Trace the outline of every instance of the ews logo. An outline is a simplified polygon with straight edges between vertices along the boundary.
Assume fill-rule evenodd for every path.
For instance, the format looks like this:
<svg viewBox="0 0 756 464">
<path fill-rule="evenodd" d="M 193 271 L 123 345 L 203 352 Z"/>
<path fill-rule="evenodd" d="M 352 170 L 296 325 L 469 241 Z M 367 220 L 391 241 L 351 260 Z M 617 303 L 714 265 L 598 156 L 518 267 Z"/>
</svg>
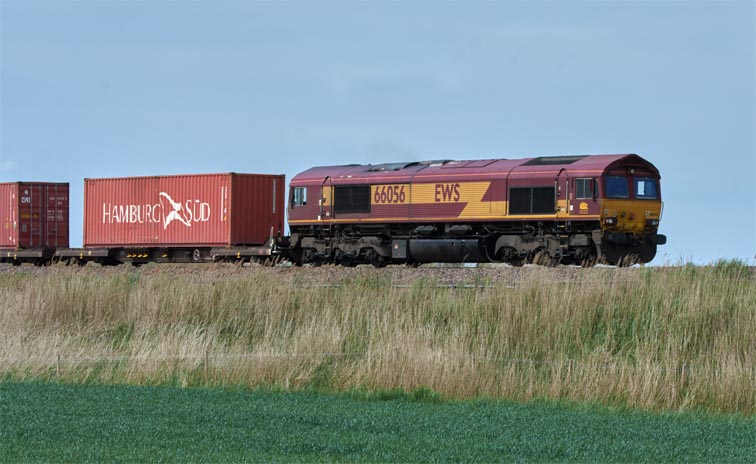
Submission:
<svg viewBox="0 0 756 464">
<path fill-rule="evenodd" d="M 460 199 L 460 183 L 455 183 L 453 184 L 435 184 L 435 196 L 434 198 L 436 203 L 445 202 L 458 202 Z"/>
</svg>

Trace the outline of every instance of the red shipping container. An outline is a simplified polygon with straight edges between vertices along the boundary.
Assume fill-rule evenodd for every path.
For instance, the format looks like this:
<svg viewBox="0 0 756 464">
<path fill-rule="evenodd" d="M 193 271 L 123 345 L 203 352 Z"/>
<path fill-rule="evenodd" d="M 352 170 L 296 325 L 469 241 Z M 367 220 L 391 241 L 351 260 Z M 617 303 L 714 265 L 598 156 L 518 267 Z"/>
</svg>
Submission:
<svg viewBox="0 0 756 464">
<path fill-rule="evenodd" d="M 281 175 L 266 175 L 227 173 L 149 177 L 85 179 L 84 242 L 84 247 L 193 247 L 259 245 L 265 243 L 272 233 L 278 235 L 283 233 L 285 176 Z"/>
<path fill-rule="evenodd" d="M 9 183 L 0 183 L 0 218 L 2 230 L 0 237 L 0 248 L 9 249 L 52 249 L 69 246 L 69 183 L 21 182 L 11 182 Z"/>
</svg>

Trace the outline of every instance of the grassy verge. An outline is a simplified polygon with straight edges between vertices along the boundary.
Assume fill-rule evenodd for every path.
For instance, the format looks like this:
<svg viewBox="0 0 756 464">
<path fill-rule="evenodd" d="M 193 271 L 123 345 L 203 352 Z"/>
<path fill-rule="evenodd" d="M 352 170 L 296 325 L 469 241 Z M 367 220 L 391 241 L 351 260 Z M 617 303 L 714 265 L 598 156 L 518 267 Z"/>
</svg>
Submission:
<svg viewBox="0 0 756 464">
<path fill-rule="evenodd" d="M 658 410 L 704 410 L 756 414 L 756 287 L 753 272 L 741 263 L 726 262 L 707 267 L 611 269 L 519 269 L 515 280 L 494 270 L 475 273 L 471 280 L 467 269 L 445 270 L 475 288 L 438 287 L 439 275 L 417 269 L 410 280 L 402 269 L 360 270 L 334 276 L 331 269 L 251 269 L 157 266 L 144 270 L 85 268 L 0 274 L 0 372 L 8 378 L 192 386 L 235 386 L 332 391 L 428 388 L 447 398 L 504 398 L 527 401 L 536 397 Z"/>
<path fill-rule="evenodd" d="M 654 414 L 540 403 L 518 404 L 482 401 L 447 403 L 412 401 L 409 395 L 388 401 L 365 401 L 353 397 L 310 393 L 252 392 L 171 388 L 23 383 L 0 383 L 0 462 L 112 462 L 116 461 L 161 462 L 212 461 L 225 462 L 255 461 L 316 462 L 395 461 L 452 462 L 531 461 L 664 462 L 752 462 L 756 451 L 754 419 L 696 414 Z"/>
</svg>

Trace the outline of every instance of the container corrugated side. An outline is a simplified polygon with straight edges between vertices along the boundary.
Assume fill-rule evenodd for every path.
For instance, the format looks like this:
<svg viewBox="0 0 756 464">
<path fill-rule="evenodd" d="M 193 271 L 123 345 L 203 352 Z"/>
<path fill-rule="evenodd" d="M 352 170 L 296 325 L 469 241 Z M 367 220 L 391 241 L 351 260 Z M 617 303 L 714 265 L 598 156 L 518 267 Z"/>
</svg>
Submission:
<svg viewBox="0 0 756 464">
<path fill-rule="evenodd" d="M 253 205 L 245 207 L 246 201 L 236 197 L 248 193 L 242 190 L 233 189 L 237 178 L 248 176 L 254 188 L 265 191 L 270 178 L 277 176 L 235 174 L 231 173 L 125 178 L 85 179 L 85 202 L 84 247 L 182 247 L 230 246 L 238 244 L 262 244 L 270 233 L 271 218 Z M 236 222 L 255 225 L 237 236 L 233 233 Z M 238 201 L 243 208 L 236 209 L 233 205 Z M 258 231 L 263 229 L 267 230 L 263 237 Z"/>
</svg>

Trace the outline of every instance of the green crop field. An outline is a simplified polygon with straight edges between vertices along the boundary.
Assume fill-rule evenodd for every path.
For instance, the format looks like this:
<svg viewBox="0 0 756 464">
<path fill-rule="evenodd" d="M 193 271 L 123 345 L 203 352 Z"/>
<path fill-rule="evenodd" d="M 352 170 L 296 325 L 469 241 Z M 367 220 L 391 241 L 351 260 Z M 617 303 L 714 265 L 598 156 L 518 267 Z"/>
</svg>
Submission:
<svg viewBox="0 0 756 464">
<path fill-rule="evenodd" d="M 243 391 L 191 388 L 79 385 L 5 382 L 0 387 L 0 462 L 142 461 L 146 462 L 229 461 L 401 461 L 452 462 L 471 461 L 730 462 L 752 462 L 756 453 L 756 419 L 737 416 L 632 412 L 594 407 L 539 403 L 521 404 L 487 401 L 441 402 L 426 389 L 408 394 L 361 396 L 354 393 L 335 395 L 301 392 Z"/>
</svg>

